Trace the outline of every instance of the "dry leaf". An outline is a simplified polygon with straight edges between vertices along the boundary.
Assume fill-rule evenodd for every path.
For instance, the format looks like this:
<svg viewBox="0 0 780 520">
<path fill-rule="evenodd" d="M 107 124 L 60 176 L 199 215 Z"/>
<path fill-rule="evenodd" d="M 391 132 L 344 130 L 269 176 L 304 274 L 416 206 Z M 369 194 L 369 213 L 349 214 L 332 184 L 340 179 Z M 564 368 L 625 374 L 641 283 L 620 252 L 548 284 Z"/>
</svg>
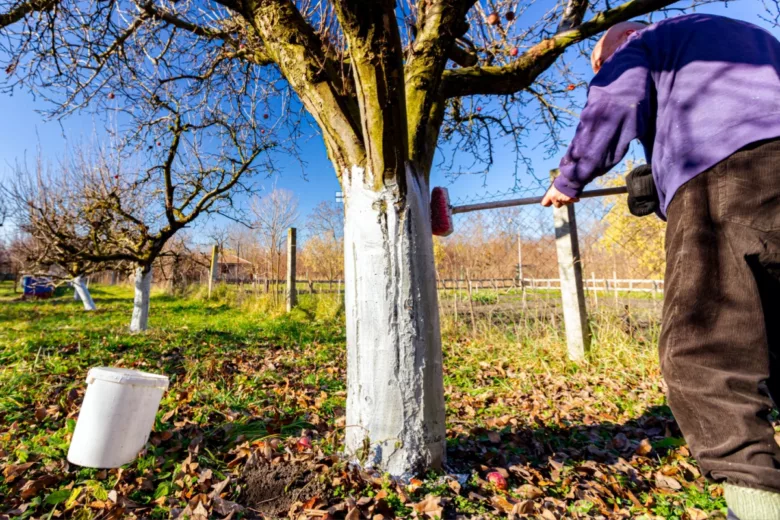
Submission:
<svg viewBox="0 0 780 520">
<path fill-rule="evenodd" d="M 525 484 L 514 490 L 516 491 L 514 492 L 519 496 L 524 499 L 531 500 L 544 496 L 544 492 L 539 488 L 530 484 Z"/>
<path fill-rule="evenodd" d="M 678 490 L 682 489 L 681 483 L 674 478 L 665 475 L 658 470 L 655 474 L 655 482 L 658 487 L 677 491 Z"/>
<path fill-rule="evenodd" d="M 639 445 L 636 449 L 635 452 L 637 455 L 644 456 L 652 452 L 653 449 L 649 439 L 646 438 L 641 441 Z"/>
</svg>

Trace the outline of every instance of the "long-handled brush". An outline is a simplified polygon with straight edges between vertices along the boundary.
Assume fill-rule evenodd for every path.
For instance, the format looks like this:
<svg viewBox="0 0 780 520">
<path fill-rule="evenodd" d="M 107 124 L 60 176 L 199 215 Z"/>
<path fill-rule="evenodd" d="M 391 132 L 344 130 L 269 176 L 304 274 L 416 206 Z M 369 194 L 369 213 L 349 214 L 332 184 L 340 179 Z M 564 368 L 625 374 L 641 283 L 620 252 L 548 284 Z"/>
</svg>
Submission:
<svg viewBox="0 0 780 520">
<path fill-rule="evenodd" d="M 463 213 L 475 211 L 534 204 L 542 202 L 543 196 L 531 197 L 466 205 L 458 206 L 450 206 L 447 188 L 434 187 L 431 194 L 431 214 L 432 234 L 440 236 L 448 236 L 454 232 L 453 214 Z M 590 198 L 627 193 L 627 187 L 619 187 L 593 190 L 582 193 L 579 198 Z"/>
</svg>

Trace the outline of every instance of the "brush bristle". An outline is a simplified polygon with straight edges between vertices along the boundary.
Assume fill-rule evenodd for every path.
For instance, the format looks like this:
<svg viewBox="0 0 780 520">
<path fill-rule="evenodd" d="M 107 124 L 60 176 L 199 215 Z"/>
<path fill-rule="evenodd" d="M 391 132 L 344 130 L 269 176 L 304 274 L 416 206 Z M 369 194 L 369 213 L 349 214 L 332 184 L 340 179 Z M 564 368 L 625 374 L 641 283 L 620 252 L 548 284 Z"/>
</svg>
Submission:
<svg viewBox="0 0 780 520">
<path fill-rule="evenodd" d="M 432 234 L 439 236 L 449 236 L 454 230 L 452 215 L 447 188 L 436 187 L 432 189 L 431 198 L 431 216 Z"/>
</svg>

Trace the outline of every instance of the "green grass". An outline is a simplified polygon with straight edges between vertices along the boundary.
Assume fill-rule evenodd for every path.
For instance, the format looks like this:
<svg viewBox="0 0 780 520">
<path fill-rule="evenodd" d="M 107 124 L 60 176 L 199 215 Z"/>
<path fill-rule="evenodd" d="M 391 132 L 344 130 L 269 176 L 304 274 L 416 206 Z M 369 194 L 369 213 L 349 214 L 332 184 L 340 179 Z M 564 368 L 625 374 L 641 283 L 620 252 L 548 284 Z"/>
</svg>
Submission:
<svg viewBox="0 0 780 520">
<path fill-rule="evenodd" d="M 346 393 L 343 312 L 337 295 L 301 295 L 300 307 L 287 316 L 268 297 L 230 287 L 219 288 L 208 301 L 201 292 L 176 297 L 160 291 L 153 292 L 149 333 L 132 335 L 127 331 L 133 296 L 130 287 L 91 287 L 98 310 L 87 314 L 70 295 L 46 301 L 18 302 L 9 283 L 1 283 L 0 294 L 0 469 L 33 463 L 17 476 L 0 481 L 0 503 L 0 512 L 26 505 L 19 518 L 58 516 L 98 519 L 108 510 L 98 508 L 112 490 L 143 507 L 144 516 L 166 519 L 172 509 L 183 507 L 199 489 L 197 480 L 180 479 L 186 462 L 198 461 L 199 471 L 212 470 L 214 481 L 231 476 L 224 498 L 242 502 L 237 476 L 253 440 L 299 435 L 303 429 L 314 431 L 316 444 L 326 453 L 339 453 Z M 656 359 L 657 323 L 628 332 L 620 320 L 603 313 L 592 320 L 594 339 L 588 364 L 567 362 L 562 326 L 523 318 L 499 324 L 483 319 L 475 333 L 463 320 L 443 317 L 449 460 L 453 471 L 473 476 L 458 494 L 432 473 L 409 498 L 421 501 L 428 492 L 448 497 L 450 509 L 469 515 L 503 516 L 495 497 L 520 500 L 514 490 L 527 483 L 561 504 L 557 514 L 586 519 L 606 507 L 623 509 L 636 517 L 643 514 L 683 519 L 687 507 L 716 512 L 724 507 L 719 488 L 677 467 L 695 467 L 664 404 L 663 389 Z M 145 453 L 120 473 L 68 467 L 65 458 L 90 366 L 130 367 L 169 375 L 172 383 L 161 404 L 153 435 Z M 487 470 L 510 467 L 510 491 L 505 493 L 483 484 Z M 600 478 L 579 469 L 588 464 L 621 484 L 611 497 L 588 485 Z M 677 476 L 684 484 L 681 490 L 658 490 L 652 475 L 661 469 Z M 369 486 L 367 496 L 384 490 L 398 515 L 408 514 L 410 503 L 402 503 L 395 489 Z M 648 437 L 654 452 L 640 458 L 632 450 Z M 616 457 L 624 457 L 637 474 L 629 479 Z M 553 508 L 543 497 L 534 499 L 537 508 Z M 616 447 L 615 438 L 625 439 L 629 447 Z M 550 460 L 563 460 L 558 469 Z M 363 491 L 345 490 L 354 497 Z"/>
</svg>

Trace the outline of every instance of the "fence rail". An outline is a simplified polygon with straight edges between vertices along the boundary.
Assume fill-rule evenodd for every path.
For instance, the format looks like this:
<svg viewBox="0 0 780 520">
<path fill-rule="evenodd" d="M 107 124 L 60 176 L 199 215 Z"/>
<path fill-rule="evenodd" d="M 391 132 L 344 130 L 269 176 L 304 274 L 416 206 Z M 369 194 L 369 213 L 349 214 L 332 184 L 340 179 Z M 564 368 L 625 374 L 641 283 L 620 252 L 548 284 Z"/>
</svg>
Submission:
<svg viewBox="0 0 780 520">
<path fill-rule="evenodd" d="M 539 289 L 561 289 L 561 282 L 559 278 L 526 278 L 522 280 L 507 278 L 499 279 L 441 279 L 437 281 L 439 290 L 460 290 L 467 289 L 470 282 L 473 290 L 486 289 L 528 289 L 532 290 Z M 618 291 L 663 293 L 664 281 L 660 279 L 615 279 L 604 278 L 583 280 L 584 290 L 609 291 Z"/>
</svg>

